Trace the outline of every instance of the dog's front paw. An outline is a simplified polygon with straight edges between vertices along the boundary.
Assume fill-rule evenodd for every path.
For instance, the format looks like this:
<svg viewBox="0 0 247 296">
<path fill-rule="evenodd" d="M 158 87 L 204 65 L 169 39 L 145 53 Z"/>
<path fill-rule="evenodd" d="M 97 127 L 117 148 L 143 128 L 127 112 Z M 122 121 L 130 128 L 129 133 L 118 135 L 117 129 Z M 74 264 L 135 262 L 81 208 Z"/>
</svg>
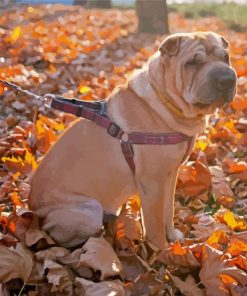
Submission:
<svg viewBox="0 0 247 296">
<path fill-rule="evenodd" d="M 177 241 L 175 240 L 181 241 L 183 242 L 185 238 L 184 237 L 183 233 L 179 230 L 174 227 L 173 227 L 167 230 L 167 239 L 170 241 Z"/>
</svg>

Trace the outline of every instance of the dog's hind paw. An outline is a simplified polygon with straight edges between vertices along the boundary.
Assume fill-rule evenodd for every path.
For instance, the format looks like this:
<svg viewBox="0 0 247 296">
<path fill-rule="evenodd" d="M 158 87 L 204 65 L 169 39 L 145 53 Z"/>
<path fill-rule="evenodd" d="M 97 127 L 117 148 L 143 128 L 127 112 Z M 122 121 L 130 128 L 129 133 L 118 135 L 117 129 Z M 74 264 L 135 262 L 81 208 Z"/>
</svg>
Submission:
<svg viewBox="0 0 247 296">
<path fill-rule="evenodd" d="M 175 241 L 177 240 L 183 242 L 185 238 L 182 232 L 179 230 L 173 227 L 174 228 L 172 228 L 168 230 L 167 231 L 167 239 L 170 241 Z"/>
</svg>

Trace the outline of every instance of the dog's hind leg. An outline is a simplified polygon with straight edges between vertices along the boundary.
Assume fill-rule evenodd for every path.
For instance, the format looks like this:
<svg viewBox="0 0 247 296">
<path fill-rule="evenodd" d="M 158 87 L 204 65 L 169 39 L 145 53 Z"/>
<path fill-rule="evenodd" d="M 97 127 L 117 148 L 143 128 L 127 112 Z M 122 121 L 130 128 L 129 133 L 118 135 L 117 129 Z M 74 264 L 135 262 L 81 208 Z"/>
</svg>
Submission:
<svg viewBox="0 0 247 296">
<path fill-rule="evenodd" d="M 97 200 L 88 198 L 84 201 L 82 197 L 82 202 L 75 202 L 53 206 L 45 206 L 40 208 L 36 213 L 41 219 L 41 229 L 45 231 L 53 238 L 55 242 L 64 247 L 73 247 L 78 245 L 82 243 L 91 236 L 95 234 L 101 230 L 103 223 L 103 210 L 101 204 Z"/>
</svg>

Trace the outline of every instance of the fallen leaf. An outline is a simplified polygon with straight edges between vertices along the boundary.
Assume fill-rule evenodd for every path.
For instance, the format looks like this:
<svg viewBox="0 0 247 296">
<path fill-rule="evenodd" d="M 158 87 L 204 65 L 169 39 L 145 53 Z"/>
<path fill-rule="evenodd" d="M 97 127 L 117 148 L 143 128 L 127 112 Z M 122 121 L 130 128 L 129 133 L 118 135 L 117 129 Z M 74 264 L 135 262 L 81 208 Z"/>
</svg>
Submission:
<svg viewBox="0 0 247 296">
<path fill-rule="evenodd" d="M 198 287 L 196 285 L 195 279 L 190 275 L 188 275 L 184 282 L 178 277 L 171 274 L 168 275 L 172 278 L 172 279 L 174 283 L 179 289 L 183 295 L 188 296 L 205 296 L 205 290 L 201 289 Z"/>
<path fill-rule="evenodd" d="M 39 251 L 35 253 L 35 256 L 37 260 L 43 262 L 47 259 L 54 261 L 59 261 L 60 258 L 63 258 L 69 255 L 70 253 L 70 251 L 62 247 L 51 247 L 45 250 Z"/>
<path fill-rule="evenodd" d="M 123 287 L 123 284 L 119 281 L 104 281 L 99 283 L 95 283 L 79 277 L 75 278 L 75 287 L 76 285 L 75 291 L 75 295 L 94 296 L 101 296 L 105 295 L 118 296 L 123 296 L 125 295 Z"/>
<path fill-rule="evenodd" d="M 65 266 L 63 266 L 49 259 L 45 259 L 44 264 L 44 270 L 48 271 L 46 275 L 48 282 L 52 284 L 51 292 L 56 292 L 60 294 L 61 295 L 65 295 L 72 296 L 73 294 L 73 284 L 72 282 L 74 278 L 73 273 Z"/>
<path fill-rule="evenodd" d="M 172 243 L 170 247 L 165 251 L 160 253 L 158 259 L 168 265 L 179 266 L 187 267 L 193 269 L 194 269 L 200 266 L 199 262 L 198 261 L 195 257 L 190 248 L 191 247 L 185 247 L 181 246 L 180 242 L 174 242 L 176 243 Z"/>
<path fill-rule="evenodd" d="M 211 183 L 211 175 L 209 170 L 207 166 L 198 161 L 194 162 L 190 162 L 180 168 L 178 179 L 177 188 L 179 193 L 184 196 L 190 196 L 194 197 L 208 190 L 209 190 Z"/>
<path fill-rule="evenodd" d="M 205 244 L 203 248 L 202 265 L 199 275 L 202 282 L 207 289 L 207 294 L 210 296 L 222 296 L 229 295 L 227 289 L 224 285 L 220 278 L 220 275 L 227 275 L 231 277 L 241 285 L 243 286 L 247 284 L 247 275 L 243 270 L 239 269 L 234 266 L 230 266 L 228 262 L 224 257 L 223 253 L 213 248 L 206 244 Z"/>
<path fill-rule="evenodd" d="M 101 279 L 111 276 L 119 274 L 122 270 L 122 266 L 120 261 L 111 246 L 103 237 L 98 238 L 90 237 L 81 249 L 76 250 L 62 260 L 63 263 L 70 264 L 74 264 L 75 268 L 79 268 L 82 266 L 91 267 L 94 271 L 101 270 Z"/>
<path fill-rule="evenodd" d="M 0 245 L 0 260 L 1 264 L 0 275 L 0 281 L 5 282 L 11 281 L 9 280 L 14 279 L 21 278 L 25 284 L 28 280 L 30 276 L 33 266 L 33 254 L 27 248 L 26 249 L 22 243 L 17 243 L 15 248 L 13 247 L 9 247 L 9 248 L 1 244 Z"/>
</svg>

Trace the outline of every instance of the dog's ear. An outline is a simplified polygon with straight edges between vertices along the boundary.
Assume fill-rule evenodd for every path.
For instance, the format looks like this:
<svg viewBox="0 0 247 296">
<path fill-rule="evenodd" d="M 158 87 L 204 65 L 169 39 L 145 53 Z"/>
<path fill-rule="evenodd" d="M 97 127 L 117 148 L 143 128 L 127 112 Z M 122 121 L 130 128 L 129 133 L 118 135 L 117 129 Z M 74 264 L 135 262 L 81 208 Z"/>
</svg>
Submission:
<svg viewBox="0 0 247 296">
<path fill-rule="evenodd" d="M 180 47 L 181 40 L 181 36 L 173 35 L 164 40 L 161 44 L 159 48 L 159 52 L 160 50 L 162 57 L 165 53 L 166 54 L 170 56 L 174 56 L 178 54 Z"/>
<path fill-rule="evenodd" d="M 223 37 L 221 37 L 221 38 L 223 45 L 224 48 L 227 49 L 229 45 L 229 42 Z"/>
</svg>

